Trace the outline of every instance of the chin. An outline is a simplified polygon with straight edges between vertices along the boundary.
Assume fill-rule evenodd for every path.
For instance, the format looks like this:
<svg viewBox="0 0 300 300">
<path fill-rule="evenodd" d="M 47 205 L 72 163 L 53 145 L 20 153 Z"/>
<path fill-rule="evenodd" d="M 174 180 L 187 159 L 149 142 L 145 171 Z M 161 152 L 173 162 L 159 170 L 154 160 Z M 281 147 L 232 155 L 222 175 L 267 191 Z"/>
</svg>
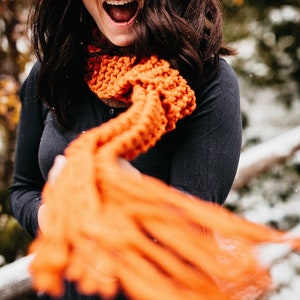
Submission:
<svg viewBox="0 0 300 300">
<path fill-rule="evenodd" d="M 131 37 L 129 38 L 112 38 L 108 40 L 113 44 L 118 47 L 126 47 L 131 45 L 133 41 L 133 38 Z"/>
</svg>

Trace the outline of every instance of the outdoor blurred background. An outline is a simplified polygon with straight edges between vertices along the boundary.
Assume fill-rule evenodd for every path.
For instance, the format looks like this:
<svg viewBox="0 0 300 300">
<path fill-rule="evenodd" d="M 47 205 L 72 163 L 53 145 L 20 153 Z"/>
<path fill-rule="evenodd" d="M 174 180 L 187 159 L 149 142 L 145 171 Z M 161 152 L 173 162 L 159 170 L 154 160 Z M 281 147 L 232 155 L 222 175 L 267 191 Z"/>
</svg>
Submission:
<svg viewBox="0 0 300 300">
<path fill-rule="evenodd" d="M 272 138 L 300 126 L 300 0 L 281 1 L 261 0 L 223 0 L 224 27 L 225 41 L 237 49 L 239 53 L 236 57 L 228 59 L 238 75 L 241 91 L 241 102 L 243 117 L 243 152 Z M 26 254 L 27 248 L 30 238 L 11 216 L 8 197 L 8 187 L 11 181 L 16 133 L 20 108 L 18 91 L 35 60 L 29 41 L 30 31 L 27 27 L 27 19 L 30 6 L 35 0 L 1 0 L 0 5 L 0 266 L 9 263 Z M 273 165 L 265 172 L 256 176 L 240 187 L 232 190 L 226 205 L 229 209 L 254 221 L 268 224 L 280 229 L 289 230 L 300 222 L 300 152 L 298 151 L 282 163 Z M 290 256 L 283 261 L 280 268 L 274 271 L 280 282 L 281 288 L 271 299 L 290 300 L 300 299 L 300 258 L 295 256 Z M 279 277 L 282 272 L 286 274 L 284 279 Z"/>
</svg>

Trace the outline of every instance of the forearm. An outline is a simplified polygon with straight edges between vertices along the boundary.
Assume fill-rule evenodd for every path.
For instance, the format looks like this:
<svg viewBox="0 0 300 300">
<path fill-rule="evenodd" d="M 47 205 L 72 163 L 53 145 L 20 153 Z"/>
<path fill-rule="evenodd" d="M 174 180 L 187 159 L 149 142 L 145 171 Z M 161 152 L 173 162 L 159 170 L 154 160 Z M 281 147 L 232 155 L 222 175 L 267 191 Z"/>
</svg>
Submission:
<svg viewBox="0 0 300 300">
<path fill-rule="evenodd" d="M 13 215 L 16 219 L 26 230 L 30 235 L 34 237 L 38 231 L 38 210 L 40 206 L 41 200 L 41 193 L 38 191 L 25 191 L 25 189 L 20 187 L 19 188 L 17 184 L 13 184 L 10 189 L 10 195 L 11 207 Z"/>
</svg>

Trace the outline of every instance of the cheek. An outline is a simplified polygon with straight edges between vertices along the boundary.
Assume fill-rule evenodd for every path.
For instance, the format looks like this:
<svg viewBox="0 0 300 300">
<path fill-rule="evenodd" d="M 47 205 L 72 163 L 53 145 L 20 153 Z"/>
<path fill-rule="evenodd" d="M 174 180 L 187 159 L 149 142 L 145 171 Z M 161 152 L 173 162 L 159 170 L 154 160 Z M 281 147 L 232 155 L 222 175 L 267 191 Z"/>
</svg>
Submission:
<svg viewBox="0 0 300 300">
<path fill-rule="evenodd" d="M 91 13 L 94 3 L 94 1 L 84 0 L 82 0 L 82 2 L 89 13 Z"/>
<path fill-rule="evenodd" d="M 98 23 L 97 21 L 101 16 L 103 8 L 102 9 L 101 3 L 96 0 L 83 0 L 83 3 L 85 7 L 89 13 L 96 23 Z"/>
</svg>

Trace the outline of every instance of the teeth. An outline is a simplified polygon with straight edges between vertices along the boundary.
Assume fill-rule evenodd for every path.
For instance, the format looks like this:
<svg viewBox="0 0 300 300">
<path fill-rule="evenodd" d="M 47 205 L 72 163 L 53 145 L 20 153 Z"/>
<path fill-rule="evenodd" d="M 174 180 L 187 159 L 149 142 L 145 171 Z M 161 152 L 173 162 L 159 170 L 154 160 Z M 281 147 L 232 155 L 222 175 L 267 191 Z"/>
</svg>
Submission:
<svg viewBox="0 0 300 300">
<path fill-rule="evenodd" d="M 116 0 L 108 0 L 105 2 L 109 5 L 123 5 L 136 1 L 134 0 L 118 0 L 120 1 Z"/>
</svg>

